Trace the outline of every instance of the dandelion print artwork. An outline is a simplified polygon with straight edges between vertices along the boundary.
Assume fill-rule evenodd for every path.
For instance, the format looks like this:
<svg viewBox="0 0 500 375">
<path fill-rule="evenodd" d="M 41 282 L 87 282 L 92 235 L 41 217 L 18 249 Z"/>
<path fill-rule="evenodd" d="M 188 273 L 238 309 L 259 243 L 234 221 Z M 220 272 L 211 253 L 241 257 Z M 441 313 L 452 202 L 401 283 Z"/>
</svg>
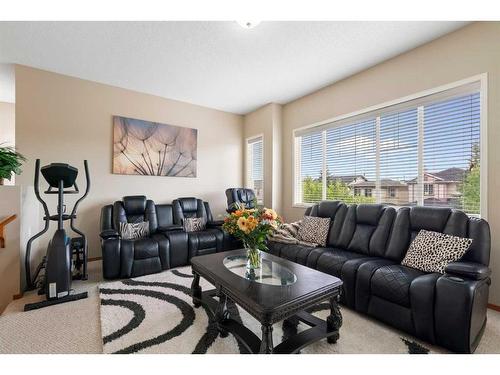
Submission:
<svg viewBox="0 0 500 375">
<path fill-rule="evenodd" d="M 117 174 L 166 176 L 177 177 L 196 177 L 197 167 L 197 130 L 153 122 L 115 116 L 113 120 L 114 140 L 113 173 Z"/>
</svg>

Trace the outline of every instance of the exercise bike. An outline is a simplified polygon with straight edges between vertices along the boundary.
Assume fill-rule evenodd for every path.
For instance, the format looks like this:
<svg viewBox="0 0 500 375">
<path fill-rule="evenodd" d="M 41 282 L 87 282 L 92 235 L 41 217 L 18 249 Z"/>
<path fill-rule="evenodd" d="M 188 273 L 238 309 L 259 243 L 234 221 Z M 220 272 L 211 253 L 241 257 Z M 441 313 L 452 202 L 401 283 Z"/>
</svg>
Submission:
<svg viewBox="0 0 500 375">
<path fill-rule="evenodd" d="M 84 160 L 86 187 L 84 194 L 76 201 L 70 214 L 65 213 L 64 194 L 79 194 L 79 189 L 76 181 L 78 174 L 78 169 L 70 165 L 61 163 L 53 163 L 40 168 L 40 159 L 37 159 L 35 165 L 34 192 L 43 209 L 45 225 L 43 229 L 28 240 L 25 257 L 26 289 L 31 290 L 39 288 L 38 295 L 45 295 L 46 300 L 25 305 L 24 310 L 27 311 L 53 305 L 87 298 L 89 293 L 85 292 L 76 294 L 72 293 L 71 282 L 76 279 L 84 280 L 88 278 L 87 266 L 88 252 L 88 247 L 86 235 L 75 227 L 76 212 L 79 204 L 86 198 L 90 189 L 90 178 L 87 160 Z M 31 249 L 33 241 L 48 231 L 51 221 L 57 221 L 58 227 L 48 245 L 46 254 L 36 269 L 33 278 L 31 274 Z M 58 194 L 57 214 L 51 216 L 45 201 L 40 197 L 39 184 L 39 177 L 40 171 L 49 185 L 44 194 Z M 69 220 L 71 229 L 80 237 L 69 238 L 64 227 L 64 222 Z"/>
</svg>

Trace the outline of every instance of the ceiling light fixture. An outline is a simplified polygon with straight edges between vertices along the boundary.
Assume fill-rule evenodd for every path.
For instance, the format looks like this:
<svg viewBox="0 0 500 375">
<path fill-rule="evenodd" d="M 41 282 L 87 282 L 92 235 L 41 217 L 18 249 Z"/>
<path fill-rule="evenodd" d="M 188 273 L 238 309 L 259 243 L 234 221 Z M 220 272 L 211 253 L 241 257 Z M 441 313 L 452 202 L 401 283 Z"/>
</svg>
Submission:
<svg viewBox="0 0 500 375">
<path fill-rule="evenodd" d="M 240 26 L 246 29 L 251 29 L 257 26 L 262 21 L 250 21 L 246 20 L 248 21 L 236 21 Z"/>
</svg>

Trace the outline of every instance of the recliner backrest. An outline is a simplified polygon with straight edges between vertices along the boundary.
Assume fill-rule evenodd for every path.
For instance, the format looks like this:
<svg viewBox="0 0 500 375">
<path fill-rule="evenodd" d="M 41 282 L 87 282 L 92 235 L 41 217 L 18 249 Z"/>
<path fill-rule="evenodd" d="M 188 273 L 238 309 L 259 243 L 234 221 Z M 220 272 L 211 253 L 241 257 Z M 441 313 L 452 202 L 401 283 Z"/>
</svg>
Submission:
<svg viewBox="0 0 500 375">
<path fill-rule="evenodd" d="M 306 211 L 305 216 L 314 216 L 324 218 L 329 218 L 331 219 L 329 235 L 328 234 L 327 246 L 335 247 L 339 240 L 339 236 L 344 220 L 347 210 L 346 204 L 340 201 L 322 201 L 312 206 L 309 211 Z"/>
<path fill-rule="evenodd" d="M 410 244 L 421 229 L 455 235 L 460 235 L 460 220 L 452 220 L 447 228 L 448 220 L 453 211 L 449 208 L 429 207 L 416 206 L 414 207 L 399 207 L 387 248 L 386 254 L 387 258 L 400 262 L 405 256 Z"/>
<path fill-rule="evenodd" d="M 226 190 L 227 204 L 227 211 L 232 212 L 236 210 L 238 205 L 243 205 L 247 208 L 255 208 L 255 201 L 256 197 L 254 192 L 252 189 L 244 188 L 230 188 Z"/>
<path fill-rule="evenodd" d="M 489 223 L 483 219 L 469 217 L 467 237 L 473 239 L 472 243 L 469 249 L 465 254 L 462 260 L 476 262 L 484 265 L 489 266 L 491 245 L 491 237 Z"/>
<path fill-rule="evenodd" d="M 170 204 L 158 204 L 157 203 L 156 208 L 158 223 L 158 227 L 167 227 L 173 225 L 174 225 L 173 210 L 173 206 Z"/>
<path fill-rule="evenodd" d="M 204 218 L 207 222 L 208 220 L 203 200 L 192 197 L 188 197 L 184 198 L 178 198 L 172 202 L 173 208 L 174 223 L 179 225 L 183 224 L 183 220 L 186 218 Z"/>
<path fill-rule="evenodd" d="M 350 205 L 347 212 L 340 234 L 339 240 L 336 246 L 347 250 L 367 255 L 385 257 L 386 246 L 395 216 L 395 209 L 378 204 L 360 204 L 358 205 Z"/>
<path fill-rule="evenodd" d="M 400 262 L 404 257 L 412 241 L 421 230 L 425 230 L 443 233 L 460 237 L 466 237 L 474 239 L 471 246 L 464 256 L 462 260 L 477 262 L 485 265 L 489 265 L 490 247 L 490 236 L 489 225 L 485 220 L 469 217 L 463 211 L 455 210 L 448 208 L 416 206 L 418 207 L 401 207 L 398 211 L 388 246 L 387 253 L 389 258 Z"/>
<path fill-rule="evenodd" d="M 148 200 L 145 196 L 125 196 L 122 201 L 116 201 L 113 206 L 113 228 L 118 231 L 120 230 L 119 226 L 121 222 L 126 223 L 136 223 L 145 221 L 149 222 L 150 233 L 153 233 L 157 230 L 158 226 L 156 210 L 156 206 L 152 200 Z"/>
</svg>

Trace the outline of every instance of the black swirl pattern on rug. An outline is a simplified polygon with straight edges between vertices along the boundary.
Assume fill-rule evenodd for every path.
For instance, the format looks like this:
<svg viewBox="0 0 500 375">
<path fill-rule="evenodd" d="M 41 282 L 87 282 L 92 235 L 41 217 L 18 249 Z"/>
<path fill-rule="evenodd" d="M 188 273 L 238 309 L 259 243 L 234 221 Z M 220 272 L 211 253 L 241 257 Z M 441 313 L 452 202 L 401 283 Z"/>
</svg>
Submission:
<svg viewBox="0 0 500 375">
<path fill-rule="evenodd" d="M 427 354 L 431 351 L 427 348 L 414 341 L 411 341 L 402 337 L 401 338 L 401 339 L 405 344 L 408 348 L 408 353 L 411 354 Z"/>
<path fill-rule="evenodd" d="M 199 341 L 194 350 L 191 354 L 206 354 L 211 345 L 213 344 L 219 335 L 217 325 L 211 312 L 204 306 L 203 306 L 209 318 L 209 323 L 206 331 Z M 238 322 L 242 325 L 242 320 L 238 308 L 234 302 L 228 299 L 226 304 L 230 317 Z M 240 354 L 248 354 L 249 352 L 244 345 L 242 345 L 237 339 L 237 343 Z"/>
<path fill-rule="evenodd" d="M 140 304 L 132 301 L 124 300 L 105 299 L 101 299 L 101 305 L 110 306 L 117 306 L 125 308 L 132 311 L 133 315 L 132 319 L 124 326 L 116 331 L 104 337 L 103 338 L 103 343 L 105 344 L 117 339 L 130 332 L 139 326 L 145 318 L 145 311 Z"/>
<path fill-rule="evenodd" d="M 186 278 L 193 278 L 193 275 L 191 274 L 187 274 L 183 273 L 176 269 L 174 269 L 170 271 L 175 275 L 179 277 Z"/>
<path fill-rule="evenodd" d="M 203 306 L 209 320 L 209 323 L 204 333 L 195 347 L 193 354 L 205 354 L 218 337 L 219 333 L 211 312 L 207 307 Z M 123 284 L 129 286 L 153 286 L 173 289 L 181 292 L 191 297 L 191 289 L 185 286 L 173 283 L 167 282 L 141 281 L 130 279 L 122 281 Z M 228 300 L 227 307 L 231 317 L 237 321 L 242 323 L 238 308 L 232 301 Z M 245 347 L 238 341 L 237 342 L 240 353 L 248 353 Z"/>
<path fill-rule="evenodd" d="M 161 292 L 144 289 L 112 289 L 104 288 L 100 290 L 101 294 L 109 294 L 107 295 L 117 294 L 121 295 L 125 294 L 145 296 L 158 299 L 175 305 L 181 311 L 183 318 L 179 324 L 169 331 L 153 338 L 136 343 L 120 350 L 114 353 L 121 354 L 125 354 L 134 353 L 149 347 L 155 346 L 160 344 L 180 335 L 193 324 L 195 317 L 195 313 L 192 307 L 188 303 L 177 297 L 167 294 Z"/>
</svg>

